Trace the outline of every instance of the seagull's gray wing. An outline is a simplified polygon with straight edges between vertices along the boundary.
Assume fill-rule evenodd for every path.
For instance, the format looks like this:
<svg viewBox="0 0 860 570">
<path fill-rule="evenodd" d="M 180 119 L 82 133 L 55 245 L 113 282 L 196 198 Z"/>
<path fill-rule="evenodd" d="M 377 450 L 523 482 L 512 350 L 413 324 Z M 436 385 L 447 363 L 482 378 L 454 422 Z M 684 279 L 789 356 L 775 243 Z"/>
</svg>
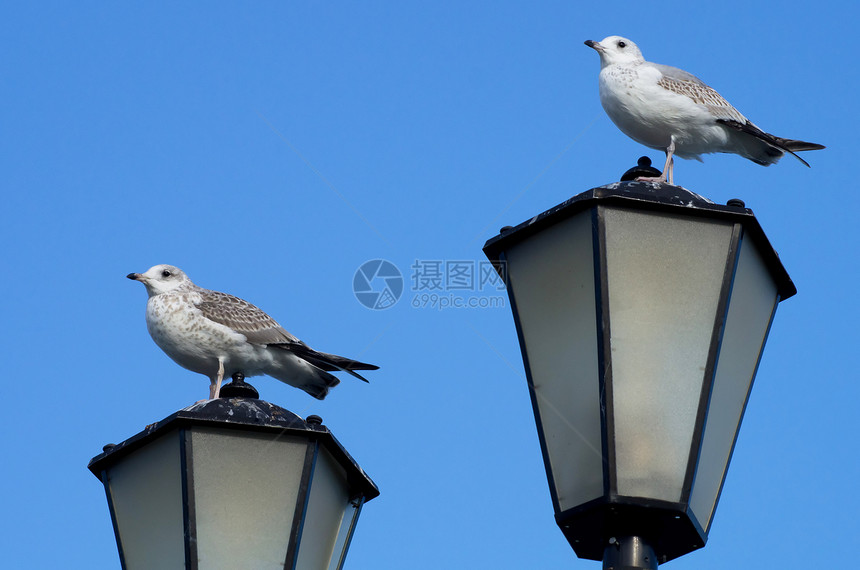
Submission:
<svg viewBox="0 0 860 570">
<path fill-rule="evenodd" d="M 748 120 L 717 92 L 692 74 L 677 68 L 660 64 L 647 63 L 661 72 L 662 76 L 658 81 L 658 85 L 674 93 L 688 97 L 696 103 L 706 107 L 717 123 L 739 133 L 751 136 L 766 144 L 758 146 L 752 154 L 740 153 L 758 164 L 767 165 L 773 163 L 787 151 L 809 168 L 808 163 L 797 155 L 795 151 L 823 149 L 822 145 L 778 137 L 765 132 Z"/>
<path fill-rule="evenodd" d="M 224 293 L 199 288 L 198 292 L 203 300 L 196 305 L 206 318 L 230 328 L 235 331 L 244 335 L 249 343 L 262 345 L 275 344 L 287 344 L 302 343 L 299 339 L 286 331 L 276 321 L 263 311 L 252 304 L 237 297 Z"/>
<path fill-rule="evenodd" d="M 665 65 L 653 63 L 646 63 L 657 69 L 663 75 L 658 81 L 659 86 L 674 93 L 688 97 L 694 102 L 707 108 L 715 120 L 734 121 L 744 124 L 749 121 L 715 90 L 707 85 L 695 76 L 681 69 Z"/>
<path fill-rule="evenodd" d="M 197 290 L 202 300 L 196 306 L 206 318 L 226 326 L 239 333 L 243 334 L 249 343 L 276 347 L 290 352 L 323 371 L 343 371 L 364 381 L 369 382 L 354 370 L 377 370 L 378 366 L 335 355 L 314 350 L 281 327 L 274 319 L 254 305 L 237 297 L 224 293 L 202 289 Z"/>
</svg>

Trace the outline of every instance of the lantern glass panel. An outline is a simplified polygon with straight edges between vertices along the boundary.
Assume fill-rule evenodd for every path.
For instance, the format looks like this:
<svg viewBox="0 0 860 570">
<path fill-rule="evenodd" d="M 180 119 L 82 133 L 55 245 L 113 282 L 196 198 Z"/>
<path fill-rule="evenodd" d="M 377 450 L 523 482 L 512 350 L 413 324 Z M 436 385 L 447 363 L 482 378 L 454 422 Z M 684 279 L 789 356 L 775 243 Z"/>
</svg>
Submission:
<svg viewBox="0 0 860 570">
<path fill-rule="evenodd" d="M 694 486 L 690 501 L 691 508 L 705 531 L 709 529 L 716 503 L 755 374 L 778 298 L 776 285 L 753 242 L 743 238 L 737 264 L 709 409 Z"/>
<path fill-rule="evenodd" d="M 688 464 L 707 362 L 715 327 L 717 309 L 726 271 L 733 227 L 731 223 L 619 208 L 604 208 L 608 302 L 611 335 L 609 352 L 612 393 L 617 489 L 619 495 L 657 499 L 674 502 L 680 500 Z"/>
<path fill-rule="evenodd" d="M 183 538 L 183 507 L 179 431 L 173 431 L 157 439 L 147 446 L 127 455 L 111 466 L 107 472 L 108 489 L 118 532 L 118 540 L 127 568 L 174 568 L 185 567 L 185 550 Z"/>
<path fill-rule="evenodd" d="M 604 490 L 598 364 L 594 253 L 591 211 L 584 211 L 512 246 L 505 253 L 512 298 L 515 304 L 527 366 L 531 370 L 532 395 L 547 461 L 554 481 L 553 497 L 559 509 L 564 510 L 603 496 Z"/>
<path fill-rule="evenodd" d="M 254 552 L 258 567 L 283 567 L 289 542 L 305 460 L 308 442 L 302 438 L 211 428 L 194 428 L 191 435 L 191 475 L 193 482 L 198 557 L 201 567 L 212 569 L 232 569 L 245 567 L 247 552 Z"/>
<path fill-rule="evenodd" d="M 345 471 L 334 461 L 327 449 L 320 449 L 317 456 L 301 538 L 301 545 L 296 568 L 300 570 L 329 569 L 338 567 L 341 553 L 337 551 L 339 531 L 343 524 L 349 525 L 351 521 L 345 514 L 352 508 L 349 502 L 348 488 Z M 346 546 L 346 542 L 340 542 L 341 549 Z"/>
<path fill-rule="evenodd" d="M 347 550 L 349 547 L 363 503 L 363 498 L 359 497 L 350 502 L 347 508 L 340 526 L 336 540 L 332 559 L 327 570 L 340 570 L 344 563 Z"/>
</svg>

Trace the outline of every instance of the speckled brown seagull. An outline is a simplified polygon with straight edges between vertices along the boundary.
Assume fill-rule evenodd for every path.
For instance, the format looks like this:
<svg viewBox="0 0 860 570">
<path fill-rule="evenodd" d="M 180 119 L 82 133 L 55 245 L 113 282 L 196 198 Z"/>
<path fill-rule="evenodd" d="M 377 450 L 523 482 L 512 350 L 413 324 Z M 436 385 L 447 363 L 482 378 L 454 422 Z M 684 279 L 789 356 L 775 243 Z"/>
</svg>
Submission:
<svg viewBox="0 0 860 570">
<path fill-rule="evenodd" d="M 378 366 L 314 350 L 288 332 L 267 314 L 255 306 L 235 296 L 202 288 L 194 284 L 182 270 L 170 265 L 156 265 L 144 273 L 131 273 L 126 277 L 143 283 L 149 296 L 146 312 L 147 328 L 155 343 L 180 366 L 210 378 L 210 398 L 218 398 L 223 377 L 239 372 L 246 376 L 269 375 L 285 383 L 303 390 L 317 399 L 323 399 L 331 388 L 339 383 L 339 379 L 328 372 L 340 370 L 367 382 L 356 370 L 376 370 Z"/>
<path fill-rule="evenodd" d="M 791 154 L 805 165 L 810 165 L 795 153 L 801 151 L 816 150 L 826 148 L 819 144 L 777 137 L 762 130 L 751 122 L 717 92 L 692 74 L 677 68 L 646 61 L 634 42 L 619 36 L 610 36 L 599 42 L 588 40 L 584 43 L 597 51 L 600 57 L 599 94 L 603 108 L 619 129 L 636 142 L 666 152 L 666 162 L 661 176 L 653 179 L 641 179 L 673 184 L 673 156 L 701 160 L 699 155 L 709 153 L 733 153 L 765 166 L 776 163 L 785 153 Z"/>
</svg>

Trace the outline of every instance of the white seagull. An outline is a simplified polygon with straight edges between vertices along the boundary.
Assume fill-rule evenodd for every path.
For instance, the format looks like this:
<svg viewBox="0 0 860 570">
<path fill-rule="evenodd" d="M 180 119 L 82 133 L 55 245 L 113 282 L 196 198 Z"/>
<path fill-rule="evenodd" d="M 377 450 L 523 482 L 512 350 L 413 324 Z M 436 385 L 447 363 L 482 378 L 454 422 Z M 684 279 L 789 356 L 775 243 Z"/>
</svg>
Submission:
<svg viewBox="0 0 860 570">
<path fill-rule="evenodd" d="M 619 129 L 632 139 L 648 147 L 666 151 L 666 164 L 660 177 L 639 179 L 673 184 L 673 154 L 682 158 L 701 160 L 700 155 L 713 152 L 733 153 L 765 166 L 776 163 L 787 151 L 808 167 L 808 163 L 796 155 L 797 151 L 824 149 L 823 145 L 778 137 L 763 131 L 751 122 L 718 93 L 692 74 L 677 68 L 645 61 L 638 47 L 631 40 L 618 36 L 610 36 L 599 42 L 588 40 L 584 43 L 597 51 L 600 57 L 599 94 L 604 110 Z"/>
<path fill-rule="evenodd" d="M 267 314 L 255 306 L 235 296 L 202 288 L 194 284 L 182 270 L 170 265 L 156 265 L 144 273 L 131 273 L 126 277 L 143 283 L 149 296 L 146 312 L 147 328 L 155 343 L 173 360 L 182 367 L 210 378 L 210 399 L 218 398 L 223 377 L 239 372 L 247 377 L 266 374 L 304 391 L 318 399 L 323 399 L 331 388 L 339 383 L 339 379 L 328 372 L 340 370 L 368 382 L 354 370 L 376 370 L 378 366 L 314 350 L 288 332 Z"/>
</svg>

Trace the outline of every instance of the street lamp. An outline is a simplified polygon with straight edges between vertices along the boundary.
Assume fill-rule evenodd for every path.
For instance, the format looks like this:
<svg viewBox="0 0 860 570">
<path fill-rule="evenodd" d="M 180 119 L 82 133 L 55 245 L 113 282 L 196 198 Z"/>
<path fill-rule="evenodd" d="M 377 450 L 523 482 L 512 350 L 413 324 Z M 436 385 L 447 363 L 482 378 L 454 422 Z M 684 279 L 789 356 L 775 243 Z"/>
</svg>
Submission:
<svg viewBox="0 0 860 570">
<path fill-rule="evenodd" d="M 184 568 L 190 570 L 265 568 L 313 570 L 340 570 L 363 503 L 379 495 L 377 487 L 315 415 L 303 420 L 292 412 L 258 399 L 256 391 L 236 375 L 233 383 L 222 388 L 222 398 L 198 403 L 177 412 L 119 444 L 106 446 L 104 452 L 91 460 L 88 467 L 104 484 L 123 569 Z"/>
<path fill-rule="evenodd" d="M 507 282 L 557 522 L 578 557 L 604 561 L 604 568 L 651 568 L 705 545 L 748 397 L 777 304 L 797 292 L 752 212 L 739 199 L 720 206 L 680 187 L 639 182 L 622 182 L 587 191 L 489 240 L 483 248 Z"/>
</svg>

